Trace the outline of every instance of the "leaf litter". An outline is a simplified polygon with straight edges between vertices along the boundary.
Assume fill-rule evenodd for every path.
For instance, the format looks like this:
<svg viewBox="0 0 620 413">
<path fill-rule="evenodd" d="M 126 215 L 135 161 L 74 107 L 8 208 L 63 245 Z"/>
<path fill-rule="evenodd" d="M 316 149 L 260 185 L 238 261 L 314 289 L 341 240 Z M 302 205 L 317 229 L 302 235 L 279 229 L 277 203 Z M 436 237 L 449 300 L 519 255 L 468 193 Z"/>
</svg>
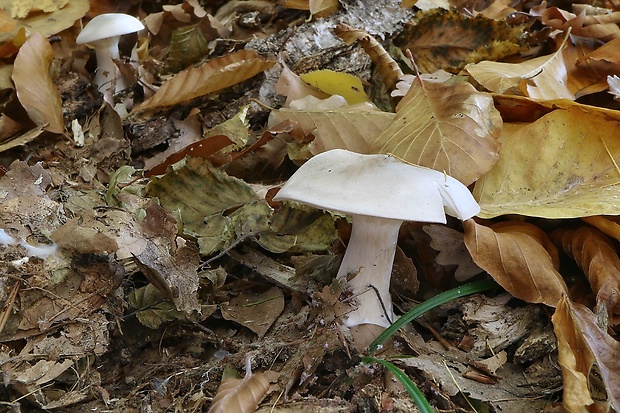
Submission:
<svg viewBox="0 0 620 413">
<path fill-rule="evenodd" d="M 177 5 L 127 5 L 125 10 L 144 19 L 147 29 L 138 35 L 137 49 L 125 51 L 116 63 L 132 84 L 110 107 L 90 84 L 93 74 L 93 52 L 73 44 L 88 2 L 73 0 L 9 8 L 0 2 L 2 73 L 0 213 L 1 272 L 0 347 L 4 408 L 73 411 L 80 409 L 187 411 L 414 411 L 413 403 L 382 369 L 358 361 L 378 332 L 370 328 L 347 329 L 341 323 L 355 297 L 334 279 L 352 227 L 346 216 L 271 200 L 276 190 L 306 158 L 333 148 L 385 153 L 439 170 L 471 185 L 483 211 L 472 221 L 425 227 L 407 223 L 400 234 L 391 289 L 398 315 L 467 278 L 492 278 L 504 288 L 446 303 L 398 332 L 378 356 L 391 359 L 419 384 L 435 409 L 466 411 L 474 404 L 489 411 L 549 410 L 561 403 L 569 411 L 618 409 L 617 367 L 618 264 L 615 195 L 618 183 L 615 123 L 619 118 L 606 78 L 617 74 L 615 51 L 610 45 L 617 32 L 616 12 L 575 5 L 573 10 L 505 2 L 460 2 L 447 12 L 448 2 L 420 2 L 420 12 L 394 1 L 340 5 L 333 2 L 232 2 L 222 6 L 187 0 Z M 411 64 L 385 42 L 398 34 L 398 45 L 410 49 L 421 72 L 402 76 Z M 112 7 L 104 1 L 92 9 L 85 21 Z M 438 37 L 444 40 L 433 50 L 418 46 Z M 597 39 L 598 43 L 569 36 L 568 32 Z M 343 45 L 331 31 L 335 26 L 347 44 Z M 429 73 L 442 66 L 455 74 Z M 245 369 L 245 379 L 226 379 Z M 413 17 L 412 30 L 401 30 Z"/>
</svg>

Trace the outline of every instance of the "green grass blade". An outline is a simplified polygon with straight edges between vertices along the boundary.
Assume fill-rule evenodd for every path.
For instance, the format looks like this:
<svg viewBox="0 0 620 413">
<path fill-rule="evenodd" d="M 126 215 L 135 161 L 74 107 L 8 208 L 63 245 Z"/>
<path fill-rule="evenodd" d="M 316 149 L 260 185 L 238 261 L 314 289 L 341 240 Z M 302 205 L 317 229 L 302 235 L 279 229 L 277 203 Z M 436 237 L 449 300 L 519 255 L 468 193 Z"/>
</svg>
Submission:
<svg viewBox="0 0 620 413">
<path fill-rule="evenodd" d="M 367 356 L 362 359 L 364 363 L 370 364 L 375 363 L 379 363 L 385 367 L 401 382 L 412 398 L 421 412 L 424 413 L 434 413 L 433 409 L 420 390 L 412 380 L 400 369 L 391 363 L 371 356 Z"/>
<path fill-rule="evenodd" d="M 369 354 L 373 354 L 378 348 L 382 344 L 404 325 L 410 322 L 417 317 L 434 308 L 451 300 L 472 294 L 489 290 L 498 287 L 494 280 L 483 280 L 461 286 L 444 292 L 432 298 L 421 303 L 409 311 L 401 317 L 375 339 L 370 345 L 368 349 Z"/>
</svg>

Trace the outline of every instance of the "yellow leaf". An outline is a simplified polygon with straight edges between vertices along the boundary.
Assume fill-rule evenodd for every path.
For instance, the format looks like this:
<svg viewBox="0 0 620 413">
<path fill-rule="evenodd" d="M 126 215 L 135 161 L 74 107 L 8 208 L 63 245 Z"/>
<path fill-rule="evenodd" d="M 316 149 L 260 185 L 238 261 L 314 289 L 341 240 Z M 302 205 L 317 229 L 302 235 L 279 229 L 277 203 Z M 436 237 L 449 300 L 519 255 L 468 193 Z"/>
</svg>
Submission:
<svg viewBox="0 0 620 413">
<path fill-rule="evenodd" d="M 60 95 L 50 76 L 50 68 L 53 58 L 53 49 L 44 36 L 38 33 L 34 33 L 21 48 L 15 59 L 12 78 L 14 82 L 19 101 L 26 110 L 30 118 L 37 126 L 43 126 L 47 130 L 54 133 L 62 133 L 64 129 L 64 122 L 62 114 L 62 103 Z"/>
<path fill-rule="evenodd" d="M 444 172 L 467 185 L 475 181 L 492 167 L 498 159 L 499 144 L 496 139 L 500 132 L 502 121 L 498 111 L 494 108 L 493 100 L 488 94 L 477 92 L 471 84 L 463 81 L 453 84 L 431 81 L 421 81 L 416 78 L 408 92 L 397 107 L 397 116 L 389 127 L 371 143 L 370 153 L 390 153 L 408 162 Z"/>
<path fill-rule="evenodd" d="M 12 17 L 21 19 L 26 17 L 29 13 L 41 12 L 48 13 L 56 11 L 66 6 L 69 0 L 20 0 L 12 2 L 11 13 Z"/>
<path fill-rule="evenodd" d="M 555 53 L 525 61 L 517 64 L 489 61 L 483 61 L 479 63 L 465 66 L 465 70 L 470 73 L 475 80 L 490 91 L 498 93 L 511 93 L 518 94 L 521 88 L 531 98 L 540 100 L 565 99 L 574 100 L 575 96 L 568 88 L 567 70 L 562 52 L 564 44 Z"/>
<path fill-rule="evenodd" d="M 222 90 L 246 80 L 271 67 L 276 62 L 263 58 L 254 51 L 244 49 L 229 55 L 213 59 L 199 67 L 193 67 L 182 71 L 161 85 L 158 91 L 150 98 L 144 101 L 136 110 L 143 110 L 174 105 L 210 93 Z"/>
<path fill-rule="evenodd" d="M 332 95 L 339 95 L 345 98 L 348 104 L 352 105 L 357 103 L 370 102 L 364 90 L 361 80 L 357 77 L 348 73 L 338 72 L 326 69 L 310 72 L 300 75 L 301 79 L 323 92 Z"/>
<path fill-rule="evenodd" d="M 504 132 L 500 138 L 502 149 L 499 162 L 475 184 L 474 195 L 481 207 L 480 217 L 488 218 L 506 214 L 517 214 L 549 218 L 572 218 L 604 214 L 615 215 L 620 212 L 620 172 L 614 160 L 620 158 L 620 124 L 602 114 L 575 106 L 563 110 L 556 110 L 527 125 L 504 125 Z"/>
<path fill-rule="evenodd" d="M 560 274 L 555 270 L 551 257 L 539 241 L 517 228 L 503 228 L 501 233 L 492 228 L 477 224 L 472 220 L 464 221 L 465 235 L 465 244 L 476 264 L 486 271 L 505 289 L 513 296 L 531 303 L 543 303 L 550 306 L 555 306 L 563 295 L 568 295 L 568 290 Z"/>
</svg>

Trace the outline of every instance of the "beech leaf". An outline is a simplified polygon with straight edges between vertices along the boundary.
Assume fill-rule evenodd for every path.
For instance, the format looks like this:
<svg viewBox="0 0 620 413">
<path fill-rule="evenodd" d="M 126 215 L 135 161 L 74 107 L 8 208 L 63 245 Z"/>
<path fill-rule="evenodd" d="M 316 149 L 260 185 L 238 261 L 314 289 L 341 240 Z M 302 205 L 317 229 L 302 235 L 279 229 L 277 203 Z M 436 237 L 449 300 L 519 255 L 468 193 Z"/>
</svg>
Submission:
<svg viewBox="0 0 620 413">
<path fill-rule="evenodd" d="M 517 64 L 491 61 L 483 61 L 479 63 L 465 66 L 465 70 L 479 83 L 491 92 L 501 93 L 526 94 L 529 98 L 542 100 L 565 99 L 574 100 L 575 96 L 568 88 L 567 69 L 562 52 L 564 44 L 555 53 L 525 61 Z"/>
<path fill-rule="evenodd" d="M 577 229 L 557 229 L 552 235 L 556 241 L 576 262 L 584 272 L 596 296 L 597 305 L 604 304 L 610 316 L 615 315 L 620 315 L 620 260 L 611 241 L 604 234 L 593 228 L 584 226 Z"/>
<path fill-rule="evenodd" d="M 620 174 L 614 159 L 620 159 L 620 142 L 617 138 L 620 134 L 620 123 L 603 115 L 580 107 L 572 106 L 565 110 L 556 110 L 527 125 L 505 125 L 504 132 L 500 138 L 502 146 L 502 155 L 498 163 L 475 184 L 474 195 L 481 207 L 480 217 L 487 218 L 505 214 L 516 214 L 549 218 L 571 218 L 604 214 L 616 215 L 620 209 Z"/>
<path fill-rule="evenodd" d="M 269 388 L 269 381 L 263 373 L 251 373 L 250 357 L 246 359 L 246 373 L 244 379 L 230 378 L 223 380 L 218 389 L 208 413 L 251 413 L 255 412 L 259 404 L 266 394 Z"/>
<path fill-rule="evenodd" d="M 15 59 L 12 78 L 14 82 L 18 98 L 20 102 L 26 110 L 30 118 L 36 125 L 41 126 L 53 133 L 62 133 L 64 129 L 64 122 L 62 112 L 62 101 L 59 93 L 51 78 L 50 69 L 54 53 L 52 47 L 44 36 L 39 33 L 34 33 L 22 46 Z"/>
<path fill-rule="evenodd" d="M 562 369 L 563 383 L 563 404 L 565 409 L 570 412 L 593 411 L 608 411 L 607 403 L 598 403 L 599 409 L 594 408 L 595 403 L 591 396 L 589 388 L 594 383 L 589 383 L 589 373 L 595 361 L 602 379 L 607 388 L 608 402 L 617 412 L 620 407 L 620 353 L 620 343 L 610 336 L 607 332 L 597 325 L 596 316 L 587 308 L 580 304 L 571 302 L 567 297 L 563 297 L 558 303 L 556 310 L 552 318 L 555 334 L 558 340 L 558 361 Z M 585 408 L 591 406 L 590 410 Z"/>
<path fill-rule="evenodd" d="M 192 67 L 182 71 L 162 84 L 158 91 L 150 98 L 144 101 L 137 110 L 144 110 L 174 105 L 183 102 L 214 92 L 219 91 L 251 78 L 272 66 L 276 62 L 264 58 L 254 51 L 244 49 L 222 57 L 215 58 L 198 67 Z"/>
<path fill-rule="evenodd" d="M 499 144 L 497 138 L 501 130 L 502 122 L 499 112 L 495 109 L 492 97 L 488 94 L 477 92 L 472 85 L 464 81 L 457 81 L 456 85 L 445 82 L 427 81 L 416 78 L 410 88 L 397 107 L 397 115 L 389 127 L 370 144 L 370 152 L 392 154 L 408 162 L 444 172 L 467 185 L 475 181 L 482 175 L 491 169 L 498 159 Z"/>
<path fill-rule="evenodd" d="M 496 232 L 491 228 L 478 224 L 471 219 L 464 222 L 465 232 L 465 245 L 469 251 L 475 263 L 490 274 L 497 282 L 513 296 L 531 303 L 543 303 L 552 307 L 556 305 L 562 296 L 568 294 L 568 289 L 561 276 L 555 269 L 551 258 L 543 246 L 534 238 L 519 230 L 511 230 L 504 228 L 505 232 Z"/>
</svg>

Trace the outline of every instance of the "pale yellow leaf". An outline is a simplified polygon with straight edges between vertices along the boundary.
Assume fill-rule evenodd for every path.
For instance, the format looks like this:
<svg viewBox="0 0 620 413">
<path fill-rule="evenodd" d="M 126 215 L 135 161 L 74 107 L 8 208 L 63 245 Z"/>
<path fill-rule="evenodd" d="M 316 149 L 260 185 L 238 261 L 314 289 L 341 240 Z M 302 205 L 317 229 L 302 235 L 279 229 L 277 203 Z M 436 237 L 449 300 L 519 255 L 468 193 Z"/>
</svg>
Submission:
<svg viewBox="0 0 620 413">
<path fill-rule="evenodd" d="M 568 289 L 561 276 L 555 269 L 551 257 L 539 241 L 518 229 L 503 228 L 503 232 L 497 232 L 492 228 L 477 224 L 471 219 L 464 222 L 465 234 L 465 244 L 476 264 L 486 271 L 505 289 L 513 296 L 531 303 L 542 303 L 553 307 L 558 303 L 562 296 L 568 294 Z"/>
<path fill-rule="evenodd" d="M 517 64 L 491 61 L 483 61 L 479 63 L 466 65 L 465 70 L 470 73 L 475 80 L 490 91 L 497 93 L 516 93 L 520 91 L 533 99 L 545 100 L 558 99 L 567 99 L 574 100 L 575 96 L 568 88 L 567 68 L 562 53 L 562 46 L 560 49 L 551 55 L 543 56 L 522 62 Z"/>
<path fill-rule="evenodd" d="M 481 207 L 480 217 L 488 218 L 506 214 L 516 214 L 549 218 L 572 218 L 604 214 L 615 215 L 620 213 L 620 172 L 614 160 L 620 158 L 620 124 L 600 113 L 575 106 L 562 110 L 556 110 L 528 125 L 505 125 L 501 138 L 502 148 L 500 161 L 475 184 L 474 195 Z"/>
<path fill-rule="evenodd" d="M 620 407 L 620 344 L 597 324 L 596 317 L 591 311 L 581 304 L 571 302 L 568 298 L 564 297 L 558 304 L 552 319 L 555 334 L 558 340 L 558 361 L 562 369 L 563 383 L 563 406 L 569 412 L 596 411 L 608 411 L 608 403 L 617 411 Z M 596 403 L 591 396 L 590 387 L 594 385 L 589 379 L 591 368 L 596 361 L 603 382 L 607 388 L 608 402 Z"/>
<path fill-rule="evenodd" d="M 35 33 L 24 43 L 15 59 L 12 77 L 17 93 L 18 99 L 36 125 L 43 126 L 47 130 L 54 133 L 62 133 L 64 129 L 64 122 L 62 114 L 62 101 L 59 92 L 52 80 L 50 73 L 50 68 L 53 58 L 53 49 L 45 37 L 39 33 Z"/>
<path fill-rule="evenodd" d="M 271 67 L 276 62 L 264 58 L 254 51 L 244 49 L 229 55 L 213 59 L 198 67 L 193 67 L 180 72 L 169 80 L 163 83 L 159 89 L 153 96 L 142 103 L 136 110 L 143 110 L 174 105 L 210 93 L 222 90 L 248 79 Z"/>
<path fill-rule="evenodd" d="M 465 184 L 471 184 L 490 169 L 497 162 L 499 146 L 497 138 L 501 130 L 502 121 L 490 95 L 476 91 L 472 85 L 461 80 L 454 84 L 431 81 L 422 81 L 416 78 L 408 92 L 398 105 L 396 118 L 384 132 L 370 143 L 370 153 L 390 153 L 408 162 L 445 172 Z"/>
<path fill-rule="evenodd" d="M 11 13 L 12 17 L 21 19 L 26 17 L 30 13 L 40 12 L 49 13 L 63 8 L 70 0 L 20 0 L 12 2 Z"/>
<path fill-rule="evenodd" d="M 301 128 L 304 135 L 314 134 L 315 138 L 310 149 L 314 154 L 333 149 L 346 149 L 359 153 L 368 153 L 368 142 L 375 138 L 385 130 L 394 118 L 394 114 L 383 112 L 368 104 L 348 105 L 333 109 L 322 107 L 320 101 L 314 99 L 318 102 L 312 108 L 300 110 L 283 108 L 270 114 L 270 124 L 274 125 L 288 119 L 296 121 Z"/>
<path fill-rule="evenodd" d="M 320 17 L 324 18 L 329 16 L 338 11 L 338 0 L 309 0 L 309 9 L 313 17 Z"/>
</svg>

